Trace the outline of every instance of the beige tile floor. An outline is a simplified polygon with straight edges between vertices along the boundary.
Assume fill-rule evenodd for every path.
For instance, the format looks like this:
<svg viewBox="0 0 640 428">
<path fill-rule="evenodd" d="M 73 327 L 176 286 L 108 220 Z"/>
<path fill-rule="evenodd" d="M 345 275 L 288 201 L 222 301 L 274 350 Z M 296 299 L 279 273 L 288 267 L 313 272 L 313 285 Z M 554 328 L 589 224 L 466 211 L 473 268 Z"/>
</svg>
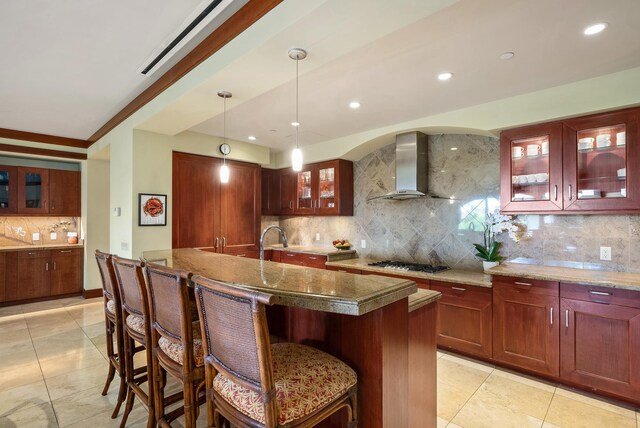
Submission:
<svg viewBox="0 0 640 428">
<path fill-rule="evenodd" d="M 83 428 L 117 427 L 120 419 L 110 420 L 118 385 L 113 383 L 107 396 L 100 395 L 107 370 L 102 304 L 101 299 L 70 298 L 33 304 L 0 308 L 0 428 L 72 427 Z M 509 427 L 577 428 L 582 427 L 607 428 L 639 428 L 637 409 L 598 399 L 557 386 L 453 355 L 438 352 L 438 427 L 458 428 Z M 127 424 L 136 427 L 146 427 L 146 410 L 137 402 Z M 202 412 L 197 426 L 205 426 L 206 415 Z M 183 421 L 179 420 L 173 426 L 181 426 Z"/>
</svg>

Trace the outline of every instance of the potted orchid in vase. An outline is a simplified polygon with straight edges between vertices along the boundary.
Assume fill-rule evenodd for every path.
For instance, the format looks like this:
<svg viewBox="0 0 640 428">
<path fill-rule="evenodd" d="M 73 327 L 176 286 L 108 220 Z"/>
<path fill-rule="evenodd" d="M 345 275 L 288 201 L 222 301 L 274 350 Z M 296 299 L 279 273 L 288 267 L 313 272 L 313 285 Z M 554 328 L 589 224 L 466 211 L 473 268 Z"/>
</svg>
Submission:
<svg viewBox="0 0 640 428">
<path fill-rule="evenodd" d="M 525 230 L 525 226 L 514 221 L 512 216 L 500 214 L 497 209 L 495 212 L 488 215 L 484 224 L 483 243 L 479 243 L 473 244 L 477 252 L 475 255 L 483 261 L 483 265 L 484 271 L 496 266 L 505 258 L 499 253 L 503 243 L 496 240 L 496 235 L 506 231 L 511 239 L 518 242 L 523 235 Z"/>
</svg>

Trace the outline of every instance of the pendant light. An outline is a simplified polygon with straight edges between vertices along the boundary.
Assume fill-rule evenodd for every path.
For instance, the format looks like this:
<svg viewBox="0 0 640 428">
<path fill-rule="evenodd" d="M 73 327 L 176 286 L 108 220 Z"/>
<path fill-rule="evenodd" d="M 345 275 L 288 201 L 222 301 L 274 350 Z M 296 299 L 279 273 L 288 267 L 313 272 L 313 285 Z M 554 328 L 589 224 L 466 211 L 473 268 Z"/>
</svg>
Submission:
<svg viewBox="0 0 640 428">
<path fill-rule="evenodd" d="M 223 125 L 223 144 L 219 145 L 219 150 L 223 157 L 223 164 L 220 168 L 220 183 L 229 183 L 230 172 L 229 168 L 226 164 L 226 157 L 230 152 L 230 146 L 226 142 L 226 102 L 227 98 L 231 98 L 232 94 L 227 91 L 220 91 L 216 94 L 220 97 L 223 98 L 224 102 Z"/>
<path fill-rule="evenodd" d="M 300 123 L 299 122 L 299 80 L 298 61 L 306 58 L 307 54 L 305 50 L 298 48 L 293 48 L 288 51 L 289 58 L 296 60 L 296 119 L 292 124 L 295 128 L 295 137 L 296 145 L 292 152 L 292 169 L 297 172 L 302 170 L 303 162 L 302 150 L 299 148 L 298 137 Z"/>
</svg>

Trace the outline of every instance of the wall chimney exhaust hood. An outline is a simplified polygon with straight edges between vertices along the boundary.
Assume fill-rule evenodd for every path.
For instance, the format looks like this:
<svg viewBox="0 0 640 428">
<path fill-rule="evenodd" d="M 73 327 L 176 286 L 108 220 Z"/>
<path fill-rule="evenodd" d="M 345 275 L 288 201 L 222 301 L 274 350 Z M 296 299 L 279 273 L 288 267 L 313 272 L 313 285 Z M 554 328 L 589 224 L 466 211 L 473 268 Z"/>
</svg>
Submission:
<svg viewBox="0 0 640 428">
<path fill-rule="evenodd" d="M 451 199 L 435 195 L 430 193 L 428 189 L 428 166 L 427 135 L 417 131 L 400 134 L 396 136 L 396 190 L 381 196 L 371 198 L 367 200 L 385 199 L 390 200 L 399 200 L 414 199 L 422 197 L 427 197 L 443 199 Z"/>
</svg>

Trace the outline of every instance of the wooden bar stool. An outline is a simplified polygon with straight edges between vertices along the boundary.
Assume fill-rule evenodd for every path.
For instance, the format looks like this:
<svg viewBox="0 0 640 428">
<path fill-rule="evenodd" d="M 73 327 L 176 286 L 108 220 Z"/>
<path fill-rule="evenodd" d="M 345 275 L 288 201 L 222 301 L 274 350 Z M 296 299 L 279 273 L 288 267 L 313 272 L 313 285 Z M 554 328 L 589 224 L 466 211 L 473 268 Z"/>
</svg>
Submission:
<svg viewBox="0 0 640 428">
<path fill-rule="evenodd" d="M 356 374 L 350 367 L 334 357 L 311 347 L 290 343 L 270 344 L 265 308 L 266 304 L 272 304 L 273 295 L 232 286 L 198 276 L 194 277 L 196 299 L 203 334 L 207 396 L 208 427 L 221 427 L 221 416 L 236 427 L 313 427 L 342 409 L 347 410 L 349 428 L 357 427 Z"/>
<path fill-rule="evenodd" d="M 148 298 L 147 289 L 143 272 L 144 262 L 113 256 L 113 264 L 122 301 L 121 307 L 123 323 L 125 366 L 127 389 L 127 399 L 124 413 L 120 424 L 121 428 L 125 427 L 128 416 L 131 411 L 136 397 L 147 407 L 149 413 L 147 427 L 152 428 L 155 424 L 153 389 L 148 381 L 148 393 L 141 386 L 152 374 L 152 358 L 150 344 L 151 337 Z M 134 363 L 134 355 L 141 350 L 146 350 L 146 366 L 135 368 Z M 136 342 L 142 346 L 136 346 Z"/>
<path fill-rule="evenodd" d="M 108 392 L 109 387 L 117 372 L 120 382 L 116 405 L 111 418 L 116 418 L 122 403 L 126 397 L 126 387 L 125 366 L 123 358 L 124 354 L 123 325 L 121 307 L 121 299 L 112 263 L 112 255 L 96 250 L 95 255 L 101 276 L 104 301 L 105 327 L 107 354 L 109 365 L 109 370 L 102 394 L 104 397 Z M 115 336 L 116 349 L 114 349 L 114 338 Z"/>
<path fill-rule="evenodd" d="M 153 382 L 157 426 L 169 426 L 172 420 L 184 413 L 186 428 L 195 428 L 199 410 L 199 402 L 204 403 L 204 361 L 200 327 L 197 317 L 193 319 L 192 304 L 189 294 L 189 273 L 166 268 L 148 263 L 145 268 L 148 284 L 151 325 L 151 348 L 153 352 L 153 365 L 154 369 Z M 166 373 L 170 374 L 183 384 L 183 392 L 165 398 L 164 392 Z M 184 399 L 184 405 L 166 414 L 164 409 L 170 404 L 180 399 Z M 202 399 L 198 399 L 201 391 Z"/>
</svg>

